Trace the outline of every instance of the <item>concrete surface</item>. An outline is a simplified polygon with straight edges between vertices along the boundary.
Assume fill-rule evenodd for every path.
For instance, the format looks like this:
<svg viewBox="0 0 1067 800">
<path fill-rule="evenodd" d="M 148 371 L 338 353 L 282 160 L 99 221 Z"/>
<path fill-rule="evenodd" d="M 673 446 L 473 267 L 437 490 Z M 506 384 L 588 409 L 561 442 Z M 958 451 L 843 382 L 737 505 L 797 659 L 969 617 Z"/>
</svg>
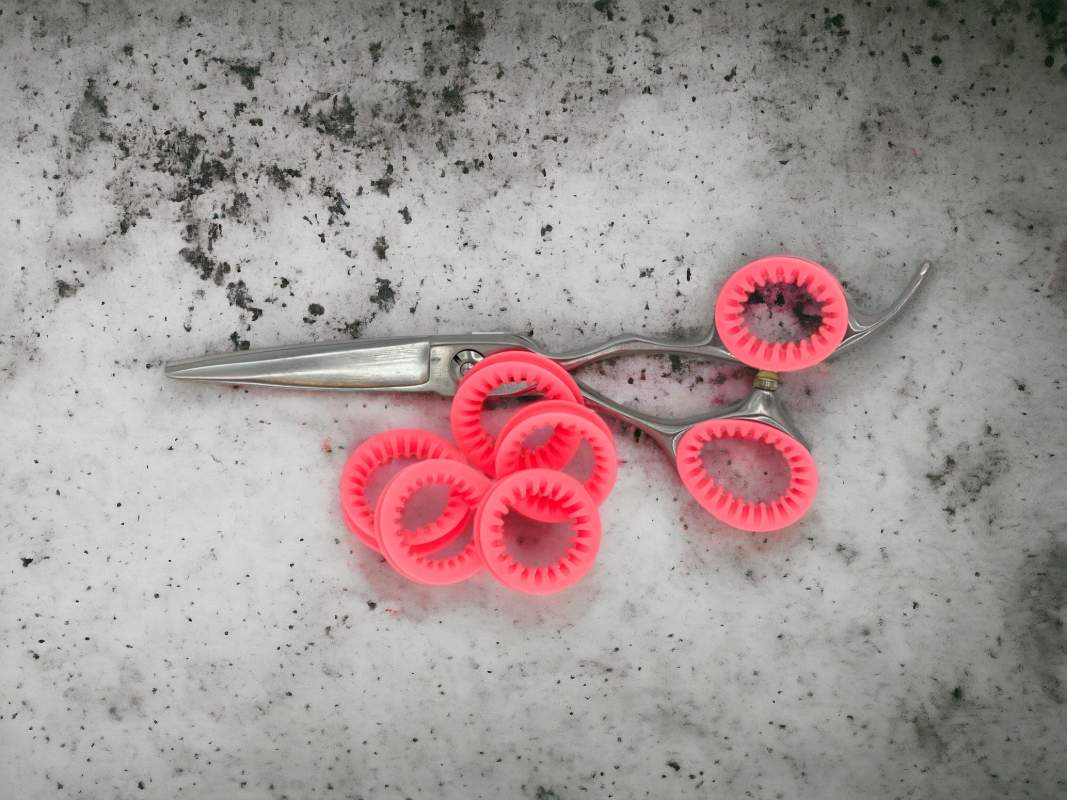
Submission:
<svg viewBox="0 0 1067 800">
<path fill-rule="evenodd" d="M 0 306 L 0 780 L 8 797 L 410 798 L 751 797 L 1061 797 L 1066 794 L 1067 570 L 1064 475 L 1067 270 L 1067 12 L 1059 2 L 874 4 L 634 3 L 110 3 L 0 3 L 3 284 Z M 526 332 L 559 347 L 633 330 L 678 336 L 705 326 L 721 280 L 752 257 L 785 250 L 826 262 L 866 309 L 886 303 L 923 258 L 938 265 L 930 287 L 893 331 L 839 361 L 789 377 L 783 394 L 813 444 L 823 483 L 811 514 L 781 535 L 751 536 L 720 526 L 688 498 L 663 455 L 623 431 L 620 483 L 602 512 L 607 533 L 596 571 L 574 591 L 544 600 L 510 594 L 485 579 L 442 590 L 409 586 L 349 536 L 336 508 L 335 481 L 348 451 L 370 432 L 405 423 L 446 430 L 446 400 L 214 388 L 165 382 L 163 361 L 214 350 L 347 337 L 497 328 Z M 627 359 L 586 376 L 616 397 L 665 413 L 695 412 L 738 397 L 751 373 L 717 364 Z"/>
</svg>

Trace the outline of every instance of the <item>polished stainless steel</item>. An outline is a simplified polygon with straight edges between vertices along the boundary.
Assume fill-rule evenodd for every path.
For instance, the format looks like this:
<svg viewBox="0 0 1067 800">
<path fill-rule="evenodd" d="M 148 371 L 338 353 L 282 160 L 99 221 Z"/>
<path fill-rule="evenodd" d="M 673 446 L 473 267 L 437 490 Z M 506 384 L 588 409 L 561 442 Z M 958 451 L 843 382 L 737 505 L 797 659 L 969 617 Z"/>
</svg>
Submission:
<svg viewBox="0 0 1067 800">
<path fill-rule="evenodd" d="M 810 450 L 810 446 L 774 393 L 768 390 L 755 388 L 745 397 L 735 403 L 720 408 L 709 414 L 695 415 L 684 419 L 674 420 L 644 413 L 618 403 L 578 380 L 587 404 L 607 416 L 632 425 L 640 430 L 672 457 L 676 455 L 679 442 L 684 434 L 697 424 L 713 419 L 746 419 L 766 424 L 779 430 L 797 441 Z"/>
<path fill-rule="evenodd" d="M 170 362 L 165 366 L 165 374 L 174 379 L 317 389 L 416 392 L 432 392 L 447 396 L 454 394 L 459 375 L 455 361 L 459 355 L 462 362 L 507 349 L 536 350 L 536 345 L 525 337 L 508 333 L 474 333 L 470 334 L 359 340 L 251 350 Z"/>
<path fill-rule="evenodd" d="M 453 358 L 453 376 L 457 382 L 476 364 L 485 358 L 484 354 L 475 350 L 466 349 L 457 353 Z"/>
<path fill-rule="evenodd" d="M 875 333 L 899 316 L 925 280 L 931 269 L 931 262 L 923 262 L 913 275 L 905 288 L 893 303 L 879 314 L 866 314 L 852 310 L 851 303 L 849 307 L 848 329 L 842 341 L 830 357 L 832 358 L 853 347 L 867 337 Z"/>
<path fill-rule="evenodd" d="M 504 349 L 523 349 L 545 355 L 571 371 L 590 363 L 620 356 L 640 354 L 673 354 L 738 362 L 734 356 L 725 349 L 714 326 L 705 337 L 691 341 L 670 342 L 627 333 L 587 348 L 553 354 L 527 337 L 504 332 L 344 341 L 252 350 L 176 361 L 166 364 L 165 375 L 178 379 L 302 388 L 407 391 L 429 391 L 451 396 L 456 382 L 479 358 Z M 879 315 L 850 311 L 847 334 L 833 355 L 846 351 L 899 316 L 930 273 L 931 263 L 923 262 L 898 298 Z"/>
<path fill-rule="evenodd" d="M 177 361 L 166 364 L 165 375 L 177 379 L 287 387 L 372 391 L 429 392 L 452 396 L 461 377 L 481 359 L 498 351 L 520 349 L 544 355 L 571 371 L 593 362 L 634 354 L 665 354 L 738 361 L 724 346 L 714 326 L 705 337 L 687 342 L 663 341 L 628 333 L 586 348 L 553 354 L 528 337 L 504 332 L 360 340 L 254 350 Z M 694 425 L 710 419 L 746 419 L 773 426 L 808 447 L 806 441 L 774 394 L 778 376 L 762 373 L 751 392 L 740 401 L 705 415 L 675 420 L 645 414 L 620 404 L 582 383 L 578 383 L 589 404 L 607 415 L 635 425 L 673 456 L 682 435 Z M 920 266 L 898 298 L 880 314 L 866 315 L 850 310 L 846 335 L 833 355 L 844 352 L 897 318 L 928 276 L 931 266 L 927 261 Z M 524 386 L 509 388 L 504 394 L 519 395 L 529 390 Z"/>
<path fill-rule="evenodd" d="M 705 359 L 724 360 L 738 362 L 737 358 L 726 349 L 720 339 L 717 330 L 713 327 L 709 334 L 702 338 L 691 341 L 665 341 L 633 334 L 622 334 L 606 341 L 586 348 L 560 353 L 539 352 L 551 358 L 570 372 L 587 364 L 616 357 L 641 354 L 662 355 L 683 355 Z"/>
<path fill-rule="evenodd" d="M 545 353 L 570 371 L 589 363 L 620 356 L 642 354 L 667 354 L 726 360 L 734 362 L 740 361 L 725 348 L 713 323 L 711 330 L 705 336 L 689 341 L 665 341 L 634 334 L 623 334 L 601 343 L 589 347 L 561 353 Z M 851 302 L 847 332 L 831 358 L 849 349 L 899 316 L 924 281 L 931 268 L 930 262 L 923 262 L 915 272 L 903 291 L 893 303 L 881 312 L 873 314 L 853 311 Z"/>
</svg>

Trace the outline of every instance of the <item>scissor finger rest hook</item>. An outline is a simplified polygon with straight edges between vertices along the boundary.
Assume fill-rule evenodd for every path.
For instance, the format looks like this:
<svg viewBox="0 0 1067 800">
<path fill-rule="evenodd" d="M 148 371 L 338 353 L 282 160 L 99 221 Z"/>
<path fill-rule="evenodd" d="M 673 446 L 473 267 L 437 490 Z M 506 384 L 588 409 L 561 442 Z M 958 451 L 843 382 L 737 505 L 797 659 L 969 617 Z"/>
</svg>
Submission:
<svg viewBox="0 0 1067 800">
<path fill-rule="evenodd" d="M 885 309 L 879 313 L 869 315 L 850 308 L 846 333 L 833 355 L 844 352 L 878 331 L 899 316 L 927 278 L 932 268 L 931 262 L 925 261 L 920 265 L 898 297 Z"/>
</svg>

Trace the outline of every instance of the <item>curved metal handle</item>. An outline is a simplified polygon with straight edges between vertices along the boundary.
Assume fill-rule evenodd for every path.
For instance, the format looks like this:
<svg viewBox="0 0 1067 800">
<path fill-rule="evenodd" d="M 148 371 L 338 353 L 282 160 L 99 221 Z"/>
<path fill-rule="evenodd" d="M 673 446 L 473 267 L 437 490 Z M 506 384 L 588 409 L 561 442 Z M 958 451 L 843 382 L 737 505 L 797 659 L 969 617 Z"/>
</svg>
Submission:
<svg viewBox="0 0 1067 800">
<path fill-rule="evenodd" d="M 867 337 L 877 332 L 899 316 L 925 280 L 932 267 L 931 262 L 927 261 L 921 264 L 897 299 L 882 312 L 875 314 L 866 314 L 849 310 L 848 328 L 843 339 L 831 357 L 835 356 L 851 348 Z"/>
<path fill-rule="evenodd" d="M 562 353 L 540 352 L 558 363 L 570 372 L 587 364 L 611 358 L 637 354 L 684 355 L 716 359 L 737 363 L 741 362 L 723 344 L 715 325 L 704 338 L 692 341 L 670 342 L 635 334 L 623 334 L 592 346 Z M 884 310 L 875 314 L 864 314 L 850 309 L 846 334 L 830 358 L 849 349 L 881 329 L 899 316 L 925 280 L 932 267 L 931 261 L 922 263 L 896 300 Z"/>
<path fill-rule="evenodd" d="M 576 379 L 578 385 L 587 405 L 606 416 L 631 425 L 638 429 L 669 454 L 673 455 L 677 441 L 691 425 L 684 421 L 676 421 L 643 413 L 619 403 Z"/>
<path fill-rule="evenodd" d="M 584 348 L 557 354 L 544 353 L 569 371 L 573 371 L 587 364 L 616 357 L 639 354 L 684 355 L 738 362 L 737 358 L 730 353 L 722 344 L 717 332 L 713 327 L 710 333 L 702 339 L 691 341 L 663 341 L 635 334 L 623 334 L 601 343 Z"/>
<path fill-rule="evenodd" d="M 809 445 L 774 392 L 763 389 L 754 388 L 748 395 L 737 402 L 718 409 L 712 413 L 674 420 L 644 413 L 618 403 L 580 381 L 576 380 L 587 404 L 607 416 L 634 426 L 645 434 L 672 457 L 676 456 L 679 442 L 684 434 L 694 427 L 710 420 L 736 419 L 753 421 L 775 428 L 810 449 Z"/>
</svg>

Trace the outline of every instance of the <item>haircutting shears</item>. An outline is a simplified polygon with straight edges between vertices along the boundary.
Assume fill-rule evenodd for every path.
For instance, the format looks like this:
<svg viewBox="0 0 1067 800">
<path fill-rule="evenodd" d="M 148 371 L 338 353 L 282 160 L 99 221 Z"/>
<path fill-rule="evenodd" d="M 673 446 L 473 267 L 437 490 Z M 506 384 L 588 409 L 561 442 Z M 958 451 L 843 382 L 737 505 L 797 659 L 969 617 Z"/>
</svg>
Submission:
<svg viewBox="0 0 1067 800">
<path fill-rule="evenodd" d="M 738 402 L 681 420 L 641 413 L 576 380 L 587 406 L 638 428 L 674 459 L 684 485 L 701 505 L 718 518 L 743 530 L 764 531 L 780 528 L 803 515 L 814 496 L 817 476 L 807 442 L 776 395 L 781 373 L 805 368 L 851 349 L 898 317 L 929 274 L 930 263 L 920 265 L 896 300 L 879 314 L 863 315 L 848 307 L 841 285 L 822 265 L 792 256 L 773 256 L 752 261 L 729 278 L 716 300 L 713 325 L 704 337 L 690 341 L 665 341 L 627 333 L 586 348 L 560 353 L 550 352 L 528 336 L 504 332 L 352 340 L 244 351 L 169 362 L 164 370 L 168 377 L 185 380 L 298 388 L 369 391 L 430 392 L 452 397 L 470 369 L 488 356 L 507 351 L 524 351 L 548 358 L 569 372 L 602 360 L 637 354 L 664 354 L 742 363 L 758 369 L 751 391 Z M 708 441 L 743 437 L 777 447 L 791 469 L 790 487 L 776 501 L 752 503 L 730 494 L 705 472 L 699 452 Z M 773 341 L 756 334 L 749 325 L 747 307 L 783 286 L 802 289 L 818 307 L 806 336 L 793 341 Z"/>
</svg>

